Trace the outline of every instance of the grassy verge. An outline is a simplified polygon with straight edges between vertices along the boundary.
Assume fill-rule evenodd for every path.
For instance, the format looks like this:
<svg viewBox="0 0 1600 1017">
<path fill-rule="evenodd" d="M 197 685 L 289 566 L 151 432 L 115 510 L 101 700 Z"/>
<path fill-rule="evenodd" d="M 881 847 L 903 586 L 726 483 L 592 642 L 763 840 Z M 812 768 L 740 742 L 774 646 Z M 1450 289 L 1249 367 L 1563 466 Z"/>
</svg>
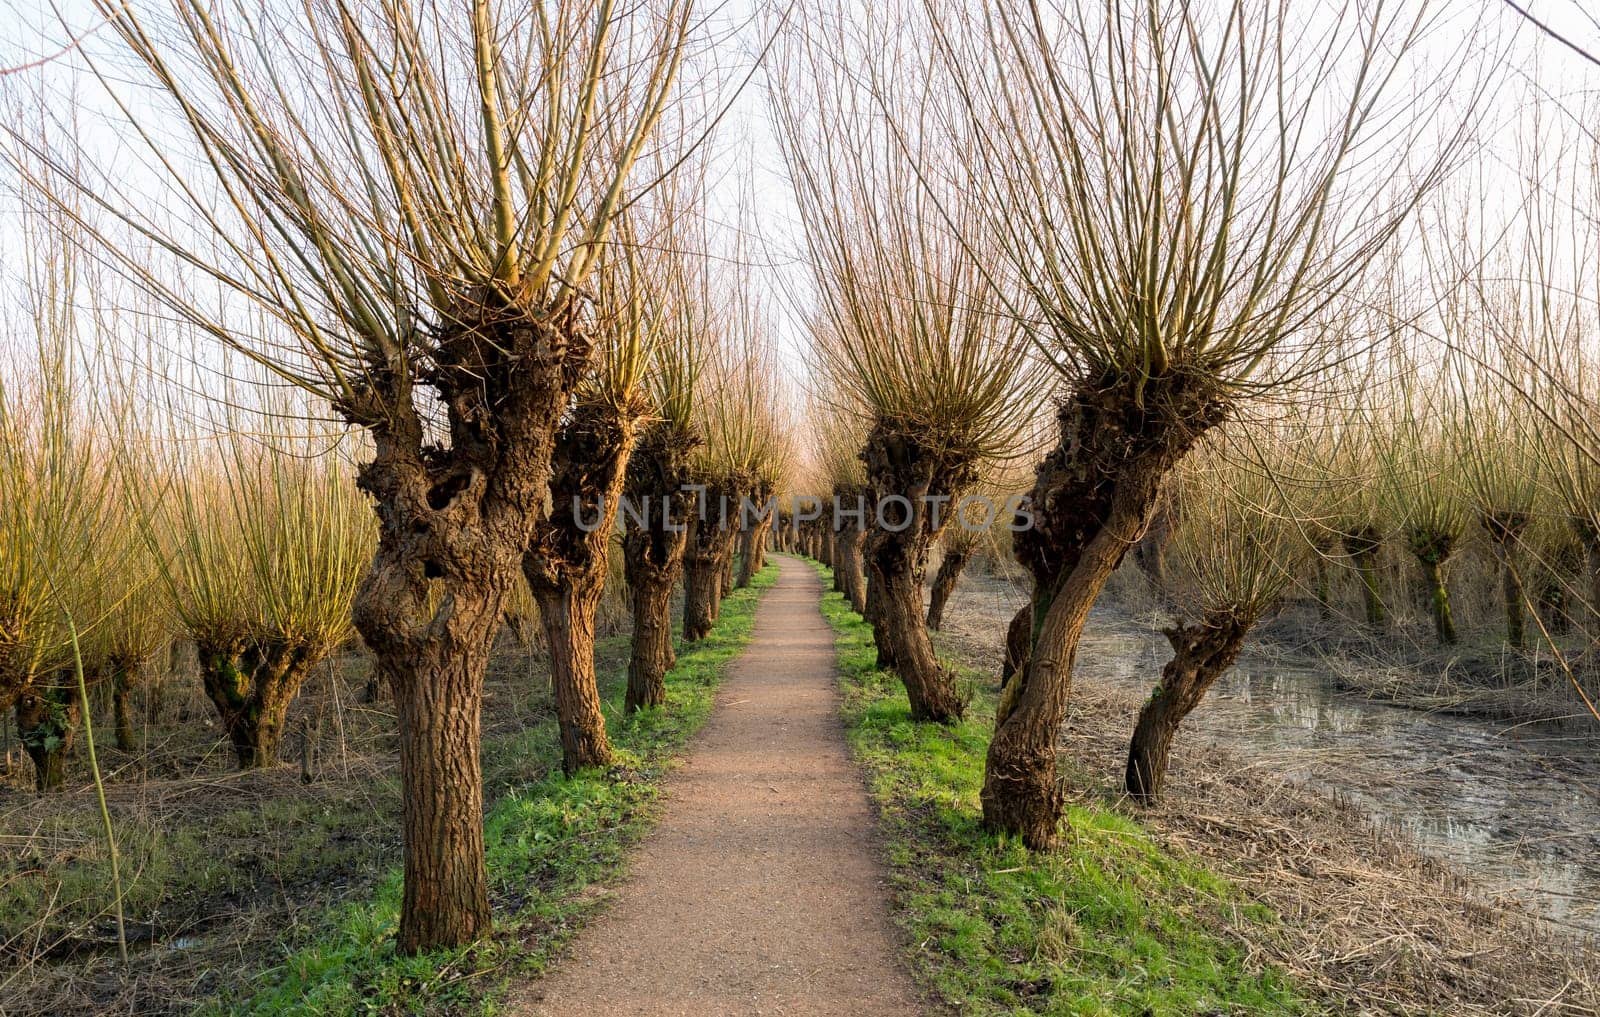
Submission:
<svg viewBox="0 0 1600 1017">
<path fill-rule="evenodd" d="M 675 764 L 680 751 L 711 712 L 715 690 L 726 668 L 748 642 L 760 593 L 775 581 L 776 567 L 769 567 L 724 602 L 721 618 L 709 638 L 686 649 L 667 678 L 667 707 L 622 720 L 625 668 L 612 668 L 600 675 L 618 765 L 610 771 L 564 779 L 559 772 L 559 744 L 553 719 L 485 748 L 485 771 L 493 770 L 498 758 L 536 760 L 543 777 L 503 795 L 485 815 L 485 840 L 496 929 L 491 939 L 466 949 L 403 959 L 392 950 L 402 885 L 398 869 L 382 881 L 373 899 L 331 914 L 316 937 L 256 979 L 257 991 L 248 998 L 221 1001 L 213 1012 L 242 1014 L 489 1013 L 512 978 L 539 973 L 602 898 L 596 890 L 620 876 L 628 851 L 652 826 L 664 776 Z"/>
<path fill-rule="evenodd" d="M 1283 1015 L 1315 1012 L 1281 971 L 1252 962 L 1244 931 L 1272 936 L 1275 916 L 1217 875 L 1157 847 L 1136 822 L 1103 802 L 1077 801 L 1070 807 L 1061 849 L 1041 855 L 979 829 L 979 793 L 995 698 L 992 683 L 966 673 L 974 696 L 965 721 L 949 727 L 913 724 L 900 681 L 877 670 L 870 629 L 836 592 L 823 597 L 822 611 L 836 631 L 847 727 L 856 757 L 866 767 L 887 845 L 897 919 L 916 945 L 912 959 L 919 979 L 959 1013 L 974 1015 Z"/>
</svg>

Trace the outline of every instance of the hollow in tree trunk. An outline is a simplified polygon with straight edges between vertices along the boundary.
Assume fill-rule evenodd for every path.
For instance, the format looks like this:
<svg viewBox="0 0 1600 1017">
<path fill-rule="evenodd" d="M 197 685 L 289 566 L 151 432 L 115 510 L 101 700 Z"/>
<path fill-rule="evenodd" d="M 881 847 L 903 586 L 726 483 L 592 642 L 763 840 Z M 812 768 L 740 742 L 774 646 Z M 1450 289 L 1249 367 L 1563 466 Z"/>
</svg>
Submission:
<svg viewBox="0 0 1600 1017">
<path fill-rule="evenodd" d="M 304 645 L 247 641 L 240 638 L 225 641 L 202 639 L 198 645 L 202 683 L 219 716 L 242 770 L 276 766 L 285 718 L 309 668 L 323 655 L 323 649 Z"/>
<path fill-rule="evenodd" d="M 569 411 L 556 434 L 549 486 L 552 511 L 536 532 L 523 561 L 524 573 L 537 604 L 546 637 L 563 752 L 563 771 L 570 775 L 584 768 L 609 766 L 612 760 L 594 665 L 595 618 L 607 575 L 610 538 L 642 407 L 613 405 L 608 399 L 581 402 Z"/>
<path fill-rule="evenodd" d="M 1196 708 L 1215 681 L 1233 664 L 1253 621 L 1229 610 L 1212 611 L 1200 623 L 1163 630 L 1175 653 L 1163 668 L 1160 683 L 1140 711 L 1131 740 L 1125 772 L 1125 790 L 1136 801 L 1147 804 L 1159 797 L 1168 767 L 1172 741 L 1183 719 Z"/>
<path fill-rule="evenodd" d="M 1111 379 L 1104 387 L 1082 386 L 1063 403 L 1058 414 L 1060 443 L 1039 465 L 1030 499 L 1035 524 L 1014 534 L 1014 552 L 1034 577 L 1030 647 L 1024 663 L 1002 688 L 981 794 L 984 828 L 1019 837 L 1031 849 L 1045 849 L 1056 843 L 1064 799 L 1057 781 L 1056 742 L 1069 702 L 1076 651 L 1091 607 L 1123 557 L 1144 530 L 1164 477 L 1204 432 L 1222 420 L 1226 406 L 1218 394 L 1193 375 L 1175 372 L 1148 378 L 1137 391 L 1126 379 Z"/>
<path fill-rule="evenodd" d="M 965 547 L 947 547 L 944 552 L 932 588 L 926 619 L 927 628 L 936 632 L 941 629 L 946 608 L 950 598 L 953 594 L 968 560 L 970 552 Z"/>
<path fill-rule="evenodd" d="M 35 769 L 35 788 L 39 793 L 60 790 L 65 784 L 66 764 L 80 718 L 81 709 L 73 677 L 63 674 L 56 685 L 43 685 L 36 683 L 16 701 L 15 712 L 18 735 Z"/>
</svg>

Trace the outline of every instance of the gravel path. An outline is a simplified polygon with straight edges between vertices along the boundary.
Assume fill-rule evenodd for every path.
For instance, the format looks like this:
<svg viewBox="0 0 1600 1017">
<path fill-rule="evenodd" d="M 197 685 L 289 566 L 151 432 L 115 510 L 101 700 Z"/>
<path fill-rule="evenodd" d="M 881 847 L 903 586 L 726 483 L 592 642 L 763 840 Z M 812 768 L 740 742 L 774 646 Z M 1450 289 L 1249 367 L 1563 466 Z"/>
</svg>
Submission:
<svg viewBox="0 0 1600 1017">
<path fill-rule="evenodd" d="M 838 712 L 832 633 L 817 608 L 821 581 L 801 561 L 779 556 L 780 578 L 759 604 L 751 646 L 731 667 L 714 713 L 670 787 L 670 802 L 609 909 L 590 924 L 550 976 L 525 988 L 510 1012 L 567 1017 L 649 1015 L 906 1015 L 921 1011 L 918 996 L 900 962 L 900 942 L 888 915 L 872 815 L 862 776 L 849 757 Z"/>
</svg>

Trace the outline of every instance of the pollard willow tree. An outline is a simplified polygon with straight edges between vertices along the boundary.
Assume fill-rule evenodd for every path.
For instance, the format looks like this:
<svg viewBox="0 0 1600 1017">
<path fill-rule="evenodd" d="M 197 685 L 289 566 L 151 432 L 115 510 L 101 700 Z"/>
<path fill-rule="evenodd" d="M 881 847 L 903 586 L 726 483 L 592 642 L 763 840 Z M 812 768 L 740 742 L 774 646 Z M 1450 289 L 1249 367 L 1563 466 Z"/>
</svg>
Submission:
<svg viewBox="0 0 1600 1017">
<path fill-rule="evenodd" d="M 705 389 L 696 402 L 696 429 L 705 439 L 690 458 L 693 500 L 684 559 L 684 640 L 704 639 L 719 616 L 721 602 L 732 590 L 733 559 L 740 537 L 744 503 L 751 499 L 761 476 L 771 476 L 781 462 L 783 441 L 774 404 L 781 401 L 778 372 L 763 333 L 761 317 L 747 287 L 740 287 L 740 298 L 717 310 L 721 341 L 707 352 L 715 355 L 704 362 Z"/>
<path fill-rule="evenodd" d="M 1465 496 L 1461 449 L 1452 445 L 1447 421 L 1462 409 L 1452 403 L 1447 389 L 1440 393 L 1437 378 L 1429 379 L 1416 364 L 1397 353 L 1392 405 L 1376 420 L 1370 438 L 1376 453 L 1377 500 L 1420 572 L 1438 645 L 1454 645 L 1458 638 L 1444 570 L 1461 547 L 1469 519 L 1469 504 Z"/>
<path fill-rule="evenodd" d="M 1068 389 L 1058 409 L 1059 445 L 1040 463 L 1031 495 L 1036 524 L 1016 537 L 1016 554 L 1035 579 L 1026 660 L 1003 688 L 982 791 L 984 825 L 1042 849 L 1055 843 L 1064 799 L 1057 781 L 1056 744 L 1070 695 L 1072 669 L 1083 624 L 1105 582 L 1144 529 L 1163 479 L 1199 438 L 1253 390 L 1264 363 L 1292 361 L 1301 331 L 1350 286 L 1444 173 L 1469 128 L 1447 92 L 1469 106 L 1476 101 L 1473 47 L 1453 38 L 1448 68 L 1421 67 L 1419 43 L 1441 17 L 1436 8 L 1417 3 L 1297 4 L 1237 0 L 1215 5 L 1137 3 L 1130 0 L 988 0 L 975 11 L 947 9 L 937 0 L 923 0 L 941 71 L 931 99 L 966 145 L 985 242 L 999 244 L 1001 293 L 1020 292 L 1015 308 Z M 1283 381 L 1294 374 L 1282 366 L 1266 375 Z"/>
<path fill-rule="evenodd" d="M 865 466 L 859 454 L 866 438 L 865 413 L 847 405 L 840 408 L 836 395 L 831 402 L 818 402 L 811 406 L 813 452 L 824 491 L 823 524 L 827 563 L 833 571 L 833 589 L 842 594 L 859 615 L 865 613 L 866 591 L 861 556 L 867 513 L 868 490 Z"/>
<path fill-rule="evenodd" d="M 671 596 L 680 576 L 695 499 L 691 488 L 691 456 L 703 443 L 696 416 L 702 362 L 715 334 L 709 316 L 707 261 L 700 250 L 669 247 L 673 252 L 656 303 L 663 333 L 646 370 L 644 384 L 651 411 L 628 465 L 622 495 L 638 516 L 624 518 L 623 546 L 625 575 L 630 591 L 633 622 L 625 711 L 629 713 L 666 704 L 665 675 L 676 663 L 671 620 Z"/>
<path fill-rule="evenodd" d="M 344 467 L 338 435 L 290 434 L 286 417 L 264 414 L 262 420 L 244 429 L 234 419 L 220 438 L 190 435 L 168 442 L 167 458 L 153 474 L 169 481 L 136 506 L 173 613 L 195 645 L 202 686 L 242 769 L 268 768 L 277 765 L 287 713 L 308 675 L 350 636 L 352 602 L 372 555 L 373 526 Z"/>
<path fill-rule="evenodd" d="M 864 558 L 870 586 L 864 606 L 877 639 L 879 664 L 896 670 L 905 685 L 913 719 L 946 723 L 959 719 L 965 704 L 934 652 L 922 606 L 929 550 L 989 461 L 1011 452 L 1036 403 L 1029 342 L 985 280 L 979 247 L 952 234 L 952 227 L 978 235 L 977 215 L 958 200 L 965 188 L 951 185 L 936 196 L 924 183 L 943 178 L 958 161 L 954 144 L 892 136 L 872 106 L 874 97 L 902 96 L 927 73 L 926 64 L 881 61 L 871 88 L 856 85 L 835 55 L 796 45 L 791 72 L 809 88 L 786 82 L 771 93 L 785 160 L 799 206 L 819 321 L 809 330 L 815 360 L 829 390 L 842 396 L 834 412 L 862 412 L 866 436 L 860 451 L 869 498 Z M 880 32 L 868 24 L 860 48 L 868 60 L 895 47 L 875 44 Z M 838 34 L 820 20 L 804 26 L 812 39 Z"/>
<path fill-rule="evenodd" d="M 650 275 L 643 252 L 630 245 L 607 248 L 594 275 L 595 319 L 590 332 L 597 350 L 593 367 L 578 384 L 556 434 L 549 489 L 551 507 L 522 563 L 544 629 L 562 748 L 562 770 L 569 775 L 583 768 L 608 766 L 612 758 L 594 664 L 596 616 L 607 575 L 613 528 L 631 454 L 648 408 L 643 382 L 646 365 L 653 355 L 662 320 L 651 303 L 660 283 Z"/>
<path fill-rule="evenodd" d="M 1157 800 L 1165 783 L 1173 742 L 1184 719 L 1198 707 L 1214 683 L 1233 665 L 1252 627 L 1274 606 L 1311 551 L 1299 531 L 1303 521 L 1293 519 L 1276 466 L 1283 457 L 1281 436 L 1228 433 L 1219 431 L 1183 465 L 1178 479 L 1172 548 L 1181 564 L 1177 602 L 1183 603 L 1190 615 L 1162 631 L 1173 649 L 1155 688 L 1140 710 L 1130 742 L 1124 780 L 1126 793 L 1142 805 Z"/>
<path fill-rule="evenodd" d="M 37 791 L 59 790 L 65 779 L 65 763 L 82 716 L 73 666 L 69 622 L 91 632 L 105 619 L 104 587 L 117 587 L 124 528 L 117 524 L 121 499 L 109 450 L 114 435 L 93 417 L 89 396 L 96 382 L 89 363 L 96 337 L 83 336 L 81 306 L 94 303 L 80 275 L 81 262 L 65 234 L 25 230 L 26 263 L 20 273 L 19 300 L 4 320 L 10 361 L 0 373 L 0 483 L 9 496 L 0 499 L 0 716 L 13 709 L 22 746 L 34 765 Z"/>
<path fill-rule="evenodd" d="M 472 941 L 491 925 L 483 846 L 479 748 L 483 674 L 505 597 L 544 514 L 556 429 L 591 356 L 584 285 L 625 203 L 637 159 L 651 145 L 696 30 L 691 0 L 520 5 L 474 0 L 443 7 L 313 0 L 280 19 L 251 4 L 171 0 L 162 17 L 107 0 L 95 6 L 152 89 L 135 95 L 121 56 L 86 55 L 128 123 L 130 148 L 78 184 L 122 229 L 105 237 L 125 267 L 229 351 L 324 399 L 344 420 L 368 433 L 374 452 L 358 473 L 380 521 L 377 551 L 354 601 L 354 621 L 395 695 L 403 791 L 404 883 L 397 947 L 405 954 Z M 284 343 L 237 327 L 229 308 L 253 304 L 284 327 Z M 172 185 L 158 200 L 136 190 L 149 177 L 124 171 L 129 153 L 141 153 Z"/>
</svg>

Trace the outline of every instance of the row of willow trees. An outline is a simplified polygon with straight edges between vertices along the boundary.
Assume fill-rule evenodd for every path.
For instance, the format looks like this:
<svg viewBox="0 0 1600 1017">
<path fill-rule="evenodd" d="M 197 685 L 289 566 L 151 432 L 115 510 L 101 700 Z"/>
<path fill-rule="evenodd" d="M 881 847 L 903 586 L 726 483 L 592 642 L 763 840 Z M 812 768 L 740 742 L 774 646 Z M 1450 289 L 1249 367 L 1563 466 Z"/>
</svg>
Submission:
<svg viewBox="0 0 1600 1017">
<path fill-rule="evenodd" d="M 1489 224 L 1481 194 L 1461 203 L 1476 116 L 1499 70 L 1489 44 L 1440 4 L 1319 5 L 1314 39 L 1284 7 L 1239 1 L 1207 6 L 1061 2 L 944 4 L 931 0 L 847 15 L 811 10 L 785 37 L 771 106 L 802 219 L 814 381 L 814 493 L 835 508 L 806 545 L 834 566 L 839 587 L 874 628 L 880 664 L 903 678 L 914 720 L 939 724 L 961 716 L 965 703 L 928 642 L 956 569 L 922 612 L 929 547 L 959 524 L 950 510 L 968 494 L 1025 493 L 1009 542 L 1030 581 L 1030 602 L 1013 620 L 981 797 L 984 826 L 1044 849 L 1056 843 L 1065 801 L 1056 762 L 1079 640 L 1093 603 L 1163 508 L 1182 555 L 1185 617 L 1167 633 L 1173 649 L 1131 738 L 1126 786 L 1139 799 L 1158 792 L 1172 735 L 1292 580 L 1345 565 L 1359 576 L 1391 534 L 1413 551 L 1439 594 L 1441 633 L 1449 619 L 1438 571 L 1470 519 L 1504 555 L 1532 517 L 1519 492 L 1540 484 L 1554 494 L 1545 529 L 1580 547 L 1596 513 L 1592 489 L 1567 498 L 1577 463 L 1594 462 L 1594 405 L 1580 379 L 1594 336 L 1589 247 L 1556 250 L 1533 207 L 1593 210 L 1592 192 L 1531 195 L 1513 211 L 1530 223 L 1523 261 L 1502 256 L 1507 232 Z M 1520 433 L 1548 447 L 1544 467 L 1508 448 Z M 1568 587 L 1592 583 L 1594 561 L 1562 573 Z M 1460 460 L 1444 477 L 1436 443 L 1450 439 Z M 1005 484 L 1019 461 L 1033 472 L 1019 493 Z M 957 568 L 969 538 L 951 535 Z"/>
<path fill-rule="evenodd" d="M 397 707 L 405 879 L 397 946 L 403 954 L 474 941 L 489 930 L 480 750 L 484 671 L 509 599 L 524 583 L 543 625 L 566 769 L 604 766 L 612 758 L 594 672 L 595 615 L 613 550 L 621 552 L 635 618 L 626 707 L 660 707 L 673 654 L 669 611 L 674 584 L 685 586 L 684 638 L 703 638 L 727 593 L 760 566 L 767 522 L 743 526 L 738 506 L 783 488 L 789 459 L 783 397 L 761 307 L 736 258 L 713 258 L 704 139 L 725 112 L 730 74 L 709 42 L 729 26 L 688 1 L 522 5 L 479 0 L 444 6 L 310 4 L 286 20 L 253 3 L 93 4 L 102 27 L 70 53 L 75 93 L 19 96 L 40 114 L 13 119 L 5 151 L 40 239 L 26 291 L 37 310 L 4 385 L 5 483 L 52 493 L 48 499 L 6 499 L 0 522 L 0 706 L 15 709 L 44 786 L 54 782 L 77 718 L 70 671 L 128 686 L 163 639 L 177 631 L 197 645 L 204 682 L 245 767 L 272 763 L 285 712 L 307 670 L 358 634 Z M 119 125 L 109 136 L 47 110 L 88 107 Z M 74 274 L 86 264 L 115 282 L 87 301 Z"/>
</svg>

